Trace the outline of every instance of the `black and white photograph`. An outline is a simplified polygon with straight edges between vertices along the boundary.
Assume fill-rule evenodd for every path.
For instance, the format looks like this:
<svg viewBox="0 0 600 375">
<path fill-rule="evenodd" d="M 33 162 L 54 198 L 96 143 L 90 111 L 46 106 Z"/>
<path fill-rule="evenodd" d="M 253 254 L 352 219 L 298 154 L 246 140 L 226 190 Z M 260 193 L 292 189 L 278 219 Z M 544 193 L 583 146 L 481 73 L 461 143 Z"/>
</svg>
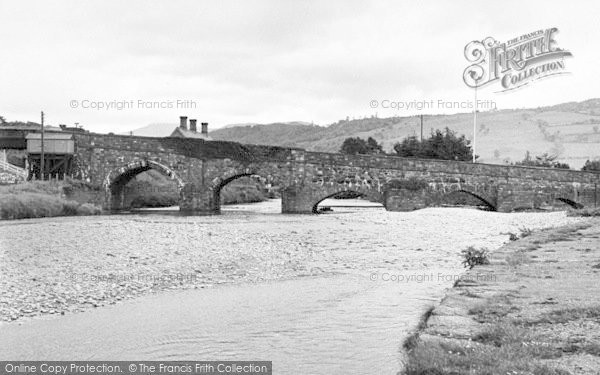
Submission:
<svg viewBox="0 0 600 375">
<path fill-rule="evenodd" d="M 589 0 L 561 1 L 251 0 L 0 0 L 0 375 L 194 375 L 600 375 L 600 177 L 600 2 Z"/>
</svg>

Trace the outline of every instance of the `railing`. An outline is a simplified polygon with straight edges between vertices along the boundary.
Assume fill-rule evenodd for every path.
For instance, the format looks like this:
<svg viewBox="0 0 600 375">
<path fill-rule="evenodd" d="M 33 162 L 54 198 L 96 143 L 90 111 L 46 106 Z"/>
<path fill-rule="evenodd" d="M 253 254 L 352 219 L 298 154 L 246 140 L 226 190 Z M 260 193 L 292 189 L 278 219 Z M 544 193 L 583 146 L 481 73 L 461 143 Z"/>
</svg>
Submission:
<svg viewBox="0 0 600 375">
<path fill-rule="evenodd" d="M 0 171 L 4 172 L 8 172 L 11 173 L 24 180 L 28 178 L 28 173 L 26 169 L 20 168 L 0 159 Z"/>
</svg>

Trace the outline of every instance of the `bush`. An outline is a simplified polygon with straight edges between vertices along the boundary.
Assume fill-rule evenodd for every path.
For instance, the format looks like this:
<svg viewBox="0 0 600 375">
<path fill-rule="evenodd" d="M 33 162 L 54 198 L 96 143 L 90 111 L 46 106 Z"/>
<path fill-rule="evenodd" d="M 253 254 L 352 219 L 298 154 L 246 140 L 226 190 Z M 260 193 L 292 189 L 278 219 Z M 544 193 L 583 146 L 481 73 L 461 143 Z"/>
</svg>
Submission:
<svg viewBox="0 0 600 375">
<path fill-rule="evenodd" d="M 556 161 L 558 155 L 550 155 L 547 153 L 532 158 L 530 153 L 527 150 L 525 157 L 522 161 L 516 163 L 513 165 L 522 166 L 542 167 L 547 168 L 570 169 L 570 165 Z"/>
<path fill-rule="evenodd" d="M 571 209 L 567 212 L 567 216 L 576 217 L 599 217 L 600 215 L 600 208 L 585 208 L 581 209 Z"/>
<path fill-rule="evenodd" d="M 488 250 L 483 248 L 481 249 L 475 249 L 472 245 L 466 249 L 462 250 L 461 253 L 464 259 L 462 263 L 465 267 L 472 269 L 476 265 L 482 265 L 489 264 Z"/>
<path fill-rule="evenodd" d="M 582 171 L 600 171 L 600 160 L 595 160 L 593 161 L 587 160 L 585 164 L 582 168 Z"/>
<path fill-rule="evenodd" d="M 78 214 L 79 203 L 78 203 L 74 201 L 64 201 L 63 204 L 63 215 L 68 216 L 74 216 Z"/>
<path fill-rule="evenodd" d="M 89 203 L 84 203 L 77 208 L 77 215 L 83 216 L 96 215 L 100 214 L 102 210 L 100 207 Z"/>
<path fill-rule="evenodd" d="M 383 153 L 382 147 L 374 138 L 370 137 L 365 141 L 365 140 L 359 137 L 354 138 L 350 137 L 345 139 L 340 149 L 340 153 L 347 154 L 379 154 Z"/>
<path fill-rule="evenodd" d="M 36 193 L 27 193 L 12 194 L 14 193 L 0 195 L 0 218 L 11 220 L 15 219 L 34 218 L 62 216 L 85 215 L 97 214 L 101 213 L 100 207 L 89 204 L 85 204 L 81 205 L 77 202 L 64 199 L 58 196 Z"/>
<path fill-rule="evenodd" d="M 524 238 L 530 236 L 533 232 L 534 231 L 529 228 L 524 227 L 519 229 L 520 233 L 520 238 Z"/>
</svg>

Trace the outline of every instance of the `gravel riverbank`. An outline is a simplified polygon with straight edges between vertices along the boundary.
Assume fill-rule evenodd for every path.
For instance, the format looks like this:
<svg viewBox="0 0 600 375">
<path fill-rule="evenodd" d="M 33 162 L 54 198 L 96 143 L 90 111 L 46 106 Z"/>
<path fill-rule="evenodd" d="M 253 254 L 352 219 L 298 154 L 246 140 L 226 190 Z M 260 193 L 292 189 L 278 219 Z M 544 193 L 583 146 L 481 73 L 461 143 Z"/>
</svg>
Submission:
<svg viewBox="0 0 600 375">
<path fill-rule="evenodd" d="M 600 367 L 600 294 L 597 287 L 600 282 L 600 219 L 589 219 L 583 222 L 556 229 L 541 231 L 506 245 L 492 253 L 491 264 L 477 266 L 465 274 L 463 279 L 450 289 L 440 304 L 426 313 L 418 332 L 406 339 L 407 358 L 406 375 L 423 374 L 551 374 L 561 375 L 576 374 L 597 374 Z"/>
</svg>

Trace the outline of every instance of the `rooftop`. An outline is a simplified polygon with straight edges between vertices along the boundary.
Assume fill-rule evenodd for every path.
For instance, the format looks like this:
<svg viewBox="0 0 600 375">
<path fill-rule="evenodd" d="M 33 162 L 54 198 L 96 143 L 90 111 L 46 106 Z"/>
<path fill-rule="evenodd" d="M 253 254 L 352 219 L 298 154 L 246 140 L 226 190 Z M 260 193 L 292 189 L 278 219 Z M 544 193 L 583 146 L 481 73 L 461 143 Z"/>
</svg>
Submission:
<svg viewBox="0 0 600 375">
<path fill-rule="evenodd" d="M 170 137 L 177 137 L 190 138 L 201 139 L 210 140 L 210 137 L 206 134 L 199 132 L 193 131 L 188 129 L 184 129 L 180 127 L 178 127 L 174 129 L 175 130 L 171 133 Z"/>
<path fill-rule="evenodd" d="M 51 132 L 53 133 L 45 133 L 44 135 L 44 139 L 47 140 L 69 140 L 73 139 L 73 135 L 70 133 L 64 133 L 56 132 L 58 133 Z M 41 133 L 28 133 L 26 137 L 25 138 L 29 140 L 30 139 L 41 139 Z"/>
</svg>

